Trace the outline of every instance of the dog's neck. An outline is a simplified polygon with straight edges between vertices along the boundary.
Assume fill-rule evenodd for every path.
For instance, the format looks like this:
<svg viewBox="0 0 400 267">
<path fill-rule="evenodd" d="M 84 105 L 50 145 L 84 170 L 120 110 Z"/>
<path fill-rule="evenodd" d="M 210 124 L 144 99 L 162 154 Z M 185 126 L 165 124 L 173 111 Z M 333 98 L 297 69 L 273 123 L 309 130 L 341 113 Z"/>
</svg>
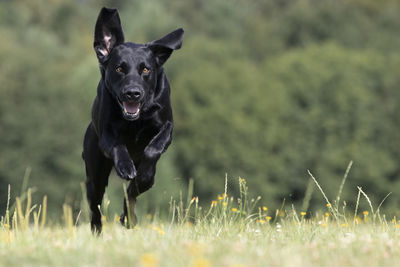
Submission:
<svg viewBox="0 0 400 267">
<path fill-rule="evenodd" d="M 104 66 L 100 63 L 99 62 L 99 67 L 101 75 L 101 77 L 104 81 L 105 77 L 105 70 Z"/>
</svg>

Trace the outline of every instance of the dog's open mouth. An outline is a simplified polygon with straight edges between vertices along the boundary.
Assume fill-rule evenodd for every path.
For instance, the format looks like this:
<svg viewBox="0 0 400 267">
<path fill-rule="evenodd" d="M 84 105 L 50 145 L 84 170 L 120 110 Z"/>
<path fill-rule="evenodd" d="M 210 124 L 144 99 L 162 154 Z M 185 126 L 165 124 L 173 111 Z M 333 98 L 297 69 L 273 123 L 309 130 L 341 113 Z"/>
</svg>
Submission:
<svg viewBox="0 0 400 267">
<path fill-rule="evenodd" d="M 140 102 L 130 101 L 123 101 L 122 104 L 123 110 L 123 114 L 126 120 L 134 120 L 138 118 L 140 110 Z"/>
</svg>

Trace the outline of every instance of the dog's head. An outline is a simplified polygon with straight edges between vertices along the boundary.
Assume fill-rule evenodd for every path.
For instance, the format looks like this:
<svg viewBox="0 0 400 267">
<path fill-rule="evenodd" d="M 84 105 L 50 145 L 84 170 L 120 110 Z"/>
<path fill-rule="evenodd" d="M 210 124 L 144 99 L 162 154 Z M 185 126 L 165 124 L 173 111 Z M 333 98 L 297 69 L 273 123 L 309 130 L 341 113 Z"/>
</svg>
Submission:
<svg viewBox="0 0 400 267">
<path fill-rule="evenodd" d="M 157 74 L 160 67 L 164 64 L 171 54 L 173 50 L 180 49 L 184 33 L 183 29 L 178 29 L 168 34 L 162 38 L 145 44 L 125 43 L 118 11 L 114 9 L 103 8 L 100 12 L 95 26 L 94 47 L 99 62 L 101 73 L 108 89 L 115 98 L 121 108 L 123 116 L 126 120 L 132 121 L 139 118 L 141 111 L 150 110 L 157 83 Z"/>
</svg>

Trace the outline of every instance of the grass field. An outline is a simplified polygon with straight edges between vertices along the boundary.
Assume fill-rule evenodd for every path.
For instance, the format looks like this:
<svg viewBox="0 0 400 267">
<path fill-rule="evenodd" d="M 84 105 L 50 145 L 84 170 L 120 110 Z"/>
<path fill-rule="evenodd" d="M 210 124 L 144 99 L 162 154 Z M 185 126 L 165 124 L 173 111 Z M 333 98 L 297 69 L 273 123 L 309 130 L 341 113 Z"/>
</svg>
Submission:
<svg viewBox="0 0 400 267">
<path fill-rule="evenodd" d="M 271 211 L 265 206 L 258 206 L 258 199 L 247 199 L 245 180 L 240 180 L 241 195 L 236 199 L 224 193 L 220 195 L 205 208 L 201 208 L 196 197 L 183 201 L 172 202 L 170 219 L 162 219 L 149 215 L 143 217 L 133 230 L 124 229 L 112 216 L 103 215 L 104 223 L 103 232 L 99 237 L 91 234 L 89 224 L 81 221 L 79 216 L 73 216 L 71 208 L 65 204 L 63 222 L 57 225 L 49 225 L 46 221 L 46 199 L 39 205 L 32 205 L 29 190 L 24 198 L 16 198 L 14 208 L 8 208 L 0 223 L 0 266 L 199 266 L 376 266 L 397 266 L 400 261 L 400 224 L 395 218 L 387 219 L 371 206 L 371 211 L 355 211 L 351 214 L 341 214 L 335 202 L 321 205 L 321 212 L 310 217 L 304 212 L 295 210 L 293 206 L 289 209 Z M 369 200 L 360 187 L 358 197 L 364 197 Z M 107 214 L 106 207 L 102 207 L 103 214 Z"/>
</svg>

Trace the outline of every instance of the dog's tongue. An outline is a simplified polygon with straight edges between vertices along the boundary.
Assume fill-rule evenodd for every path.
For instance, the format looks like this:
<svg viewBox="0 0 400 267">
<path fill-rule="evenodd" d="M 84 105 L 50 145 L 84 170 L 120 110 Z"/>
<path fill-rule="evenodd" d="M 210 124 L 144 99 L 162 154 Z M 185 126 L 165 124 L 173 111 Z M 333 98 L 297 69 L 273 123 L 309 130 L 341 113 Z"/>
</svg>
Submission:
<svg viewBox="0 0 400 267">
<path fill-rule="evenodd" d="M 138 102 L 128 102 L 124 101 L 123 104 L 124 107 L 127 112 L 132 114 L 136 114 L 140 106 L 140 103 Z"/>
</svg>

